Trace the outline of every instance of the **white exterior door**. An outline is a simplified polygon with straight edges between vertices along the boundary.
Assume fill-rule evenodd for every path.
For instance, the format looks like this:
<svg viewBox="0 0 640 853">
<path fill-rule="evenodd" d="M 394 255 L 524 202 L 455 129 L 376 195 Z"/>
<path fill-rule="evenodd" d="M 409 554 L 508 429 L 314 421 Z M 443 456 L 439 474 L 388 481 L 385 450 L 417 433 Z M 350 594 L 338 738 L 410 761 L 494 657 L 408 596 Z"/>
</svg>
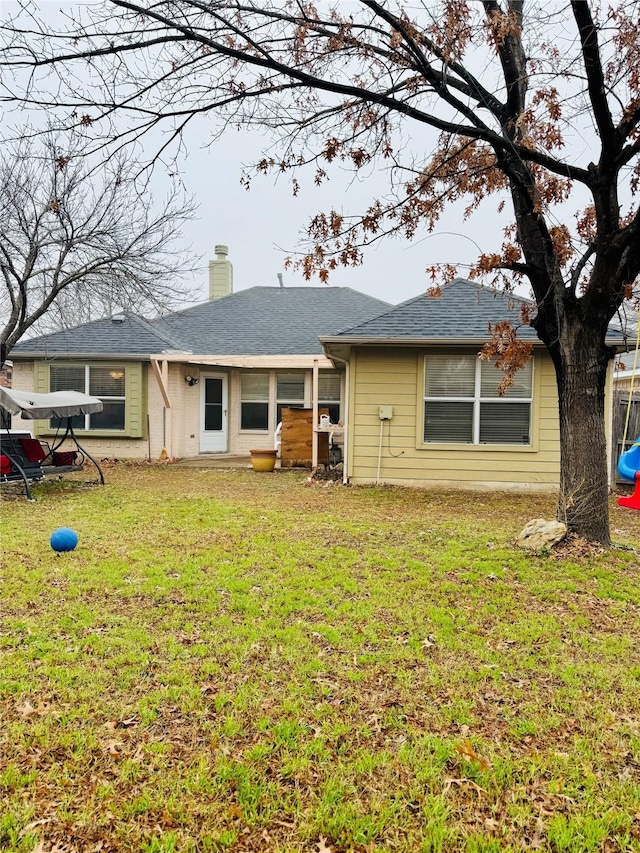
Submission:
<svg viewBox="0 0 640 853">
<path fill-rule="evenodd" d="M 201 374 L 201 394 L 200 407 L 201 411 L 200 424 L 200 452 L 227 452 L 228 397 L 227 376 L 223 374 Z"/>
</svg>

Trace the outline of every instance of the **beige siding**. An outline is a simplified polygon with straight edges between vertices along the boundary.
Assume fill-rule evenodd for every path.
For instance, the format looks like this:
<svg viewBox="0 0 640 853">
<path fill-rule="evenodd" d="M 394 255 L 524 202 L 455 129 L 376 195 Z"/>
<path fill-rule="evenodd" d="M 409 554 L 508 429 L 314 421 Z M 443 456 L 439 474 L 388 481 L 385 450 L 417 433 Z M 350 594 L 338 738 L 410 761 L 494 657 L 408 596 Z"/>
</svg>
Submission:
<svg viewBox="0 0 640 853">
<path fill-rule="evenodd" d="M 461 488 L 515 488 L 535 490 L 556 487 L 559 476 L 559 437 L 555 375 L 551 361 L 544 352 L 536 353 L 534 367 L 534 387 L 532 417 L 532 444 L 528 448 L 484 445 L 480 446 L 453 444 L 424 445 L 422 439 L 424 350 L 371 348 L 362 347 L 351 356 L 351 408 L 349 446 L 349 476 L 353 483 L 373 482 L 379 476 L 380 482 L 410 485 L 438 485 Z M 382 445 L 380 449 L 379 405 L 392 405 L 394 418 L 382 423 Z"/>
<path fill-rule="evenodd" d="M 163 415 L 164 401 L 156 376 L 149 364 L 127 362 L 127 437 L 101 436 L 82 433 L 79 441 L 93 455 L 102 458 L 137 459 L 159 459 L 164 446 L 168 455 L 178 458 L 197 457 L 200 453 L 202 394 L 203 383 L 191 386 L 184 381 L 188 374 L 199 377 L 209 374 L 226 375 L 228 380 L 228 432 L 227 453 L 248 455 L 250 448 L 274 448 L 274 429 L 272 423 L 267 431 L 240 431 L 241 370 L 237 368 L 210 367 L 187 363 L 168 363 L 168 393 L 172 406 Z M 14 367 L 14 387 L 23 390 L 34 390 L 44 393 L 49 392 L 49 364 L 42 361 L 34 364 L 17 362 Z M 310 407 L 312 392 L 312 372 L 284 366 L 278 370 L 266 370 L 270 378 L 270 420 L 275 420 L 276 400 L 276 377 L 279 372 L 303 372 L 305 379 L 305 405 Z M 48 423 L 14 420 L 18 427 L 34 430 L 45 437 L 50 437 Z"/>
</svg>

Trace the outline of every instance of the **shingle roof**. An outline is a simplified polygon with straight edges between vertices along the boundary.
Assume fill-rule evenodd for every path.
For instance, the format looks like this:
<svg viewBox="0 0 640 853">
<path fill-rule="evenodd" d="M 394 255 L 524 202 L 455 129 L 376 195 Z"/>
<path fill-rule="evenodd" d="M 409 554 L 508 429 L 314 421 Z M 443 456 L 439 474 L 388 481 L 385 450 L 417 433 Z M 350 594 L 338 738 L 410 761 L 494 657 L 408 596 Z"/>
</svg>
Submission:
<svg viewBox="0 0 640 853">
<path fill-rule="evenodd" d="M 164 330 L 174 339 L 180 340 L 185 348 L 195 353 L 217 355 L 313 354 L 322 352 L 318 336 L 336 334 L 346 328 L 374 317 L 387 309 L 390 304 L 348 288 L 320 287 L 282 288 L 256 287 L 170 315 L 158 321 L 156 327 Z"/>
<path fill-rule="evenodd" d="M 72 328 L 22 341 L 11 350 L 12 357 L 27 354 L 41 354 L 45 356 L 59 356 L 81 354 L 109 355 L 122 354 L 145 354 L 161 352 L 167 349 L 180 349 L 179 344 L 169 340 L 166 334 L 154 328 L 151 323 L 135 315 L 127 313 L 77 326 Z"/>
<path fill-rule="evenodd" d="M 150 321 L 128 314 L 122 322 L 106 319 L 22 342 L 11 351 L 14 356 L 37 354 L 56 355 L 93 354 L 97 355 L 148 354 L 176 351 L 188 352 L 197 355 L 257 355 L 322 354 L 319 335 L 331 335 L 376 316 L 391 306 L 387 303 L 349 288 L 321 286 L 316 287 L 283 288 L 255 287 Z"/>
<path fill-rule="evenodd" d="M 508 320 L 519 326 L 518 335 L 525 340 L 538 340 L 535 331 L 529 326 L 521 326 L 520 309 L 523 304 L 532 305 L 529 301 L 521 297 L 507 295 L 464 279 L 455 279 L 442 287 L 440 296 L 421 295 L 392 308 L 372 320 L 358 324 L 334 337 L 340 337 L 346 340 L 369 339 L 396 341 L 400 340 L 457 341 L 481 342 L 487 340 L 488 324 Z"/>
</svg>

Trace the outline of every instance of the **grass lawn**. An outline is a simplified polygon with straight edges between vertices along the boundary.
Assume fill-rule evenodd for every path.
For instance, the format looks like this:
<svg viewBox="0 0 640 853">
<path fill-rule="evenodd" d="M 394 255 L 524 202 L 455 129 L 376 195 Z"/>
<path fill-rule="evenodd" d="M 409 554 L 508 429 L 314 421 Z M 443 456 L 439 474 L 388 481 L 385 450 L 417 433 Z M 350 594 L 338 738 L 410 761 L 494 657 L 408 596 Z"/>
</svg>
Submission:
<svg viewBox="0 0 640 853">
<path fill-rule="evenodd" d="M 305 484 L 305 473 L 120 466 L 108 470 L 105 488 L 55 482 L 35 487 L 36 504 L 9 497 L 3 500 L 0 636 L 0 850 L 28 853 L 111 851 L 308 851 L 464 851 L 468 853 L 527 850 L 614 853 L 640 850 L 640 513 L 612 506 L 612 532 L 618 547 L 608 552 L 574 542 L 548 555 L 525 555 L 511 544 L 528 519 L 554 516 L 553 496 L 482 495 Z M 56 555 L 47 544 L 51 531 L 62 525 L 74 527 L 81 539 L 75 552 Z"/>
</svg>

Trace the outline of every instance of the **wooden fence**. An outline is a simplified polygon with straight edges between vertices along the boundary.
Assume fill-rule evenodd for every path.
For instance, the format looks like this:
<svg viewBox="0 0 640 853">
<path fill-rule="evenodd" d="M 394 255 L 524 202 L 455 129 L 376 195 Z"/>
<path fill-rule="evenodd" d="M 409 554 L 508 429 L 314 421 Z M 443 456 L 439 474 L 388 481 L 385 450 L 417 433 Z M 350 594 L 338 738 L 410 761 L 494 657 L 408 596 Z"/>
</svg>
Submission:
<svg viewBox="0 0 640 853">
<path fill-rule="evenodd" d="M 612 454 L 613 478 L 614 482 L 624 482 L 617 473 L 617 465 L 619 457 L 623 449 L 622 445 L 627 415 L 629 411 L 625 450 L 629 448 L 640 435 L 640 392 L 632 394 L 630 407 L 629 403 L 630 395 L 628 390 L 614 391 L 613 412 L 612 443 Z"/>
</svg>

